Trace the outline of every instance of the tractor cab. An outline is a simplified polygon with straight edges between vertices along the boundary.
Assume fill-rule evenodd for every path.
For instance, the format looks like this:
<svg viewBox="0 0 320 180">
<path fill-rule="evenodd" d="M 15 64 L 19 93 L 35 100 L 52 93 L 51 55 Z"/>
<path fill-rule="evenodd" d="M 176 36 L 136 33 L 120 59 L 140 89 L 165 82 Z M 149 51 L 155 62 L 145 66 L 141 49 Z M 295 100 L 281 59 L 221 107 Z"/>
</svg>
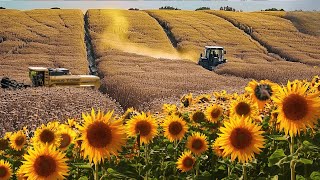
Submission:
<svg viewBox="0 0 320 180">
<path fill-rule="evenodd" d="M 205 46 L 204 57 L 203 54 L 201 54 L 199 59 L 198 64 L 207 69 L 212 71 L 217 66 L 220 64 L 226 63 L 228 61 L 224 58 L 224 54 L 226 54 L 226 52 L 223 47 L 217 46 Z"/>
<path fill-rule="evenodd" d="M 47 75 L 48 77 L 48 68 L 40 67 L 29 67 L 29 75 L 31 82 L 32 80 L 32 85 L 36 87 L 40 86 L 44 86 L 45 84 L 45 79 Z"/>
</svg>

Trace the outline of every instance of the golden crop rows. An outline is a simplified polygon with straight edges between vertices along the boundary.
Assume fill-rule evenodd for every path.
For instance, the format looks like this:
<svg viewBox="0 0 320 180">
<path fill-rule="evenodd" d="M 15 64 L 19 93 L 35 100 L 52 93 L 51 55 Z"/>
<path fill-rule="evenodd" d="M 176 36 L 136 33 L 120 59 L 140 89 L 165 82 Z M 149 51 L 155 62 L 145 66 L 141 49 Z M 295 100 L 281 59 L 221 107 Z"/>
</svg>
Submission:
<svg viewBox="0 0 320 180">
<path fill-rule="evenodd" d="M 208 12 L 217 15 L 226 19 L 230 21 L 239 26 L 247 26 L 252 28 L 253 30 L 252 36 L 259 40 L 261 44 L 263 44 L 270 49 L 286 59 L 290 61 L 296 61 L 310 65 L 315 66 L 319 65 L 320 51 L 320 41 L 319 37 L 309 35 L 299 32 L 292 22 L 279 16 L 270 15 L 266 14 L 253 12 L 247 13 L 240 13 L 217 11 L 206 11 Z"/>
<path fill-rule="evenodd" d="M 28 81 L 27 70 L 27 66 L 63 67 L 70 68 L 72 73 L 77 74 L 86 74 L 88 70 L 84 40 L 84 28 L 83 15 L 80 10 L 33 10 L 29 11 L 7 10 L 1 10 L 0 13 L 0 68 L 0 74 L 19 80 Z"/>
<path fill-rule="evenodd" d="M 106 93 L 118 100 L 120 104 L 126 108 L 132 106 L 143 109 L 157 109 L 163 99 L 176 98 L 182 94 L 188 92 L 210 91 L 214 89 L 218 90 L 225 89 L 232 92 L 237 91 L 240 87 L 245 85 L 248 81 L 241 78 L 220 76 L 204 69 L 193 62 L 186 60 L 175 60 L 175 50 L 166 36 L 158 22 L 145 12 L 133 11 L 101 10 L 88 10 L 90 30 L 92 36 L 93 43 L 98 59 L 98 67 L 104 76 L 104 83 L 107 87 Z M 161 59 L 156 59 L 159 52 Z M 168 53 L 161 54 L 164 49 Z M 117 14 L 117 17 L 111 17 Z M 123 23 L 128 21 L 129 24 Z M 114 30 L 119 28 L 119 31 Z M 230 85 L 232 81 L 232 88 Z"/>
<path fill-rule="evenodd" d="M 231 23 L 222 18 L 209 14 L 214 11 L 197 12 L 193 11 L 162 11 L 154 10 L 147 12 L 168 26 L 175 37 L 178 41 L 178 48 L 179 52 L 191 55 L 192 59 L 196 61 L 203 49 L 204 45 L 219 45 L 224 47 L 227 51 L 227 55 L 228 63 L 218 68 L 217 73 L 220 74 L 227 74 L 245 78 L 262 79 L 269 79 L 275 82 L 281 83 L 279 82 L 285 83 L 288 79 L 293 80 L 299 78 L 308 78 L 313 76 L 319 74 L 319 70 L 312 67 L 301 64 L 287 62 L 285 61 L 275 54 L 268 53 L 267 50 L 243 31 L 236 27 Z"/>
</svg>

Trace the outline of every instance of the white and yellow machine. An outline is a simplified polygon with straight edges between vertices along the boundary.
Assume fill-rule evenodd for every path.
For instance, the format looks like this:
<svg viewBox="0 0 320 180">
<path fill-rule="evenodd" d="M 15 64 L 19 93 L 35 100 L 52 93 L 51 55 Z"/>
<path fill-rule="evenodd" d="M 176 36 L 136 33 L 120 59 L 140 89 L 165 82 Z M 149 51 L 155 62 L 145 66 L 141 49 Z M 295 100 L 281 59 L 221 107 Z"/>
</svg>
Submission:
<svg viewBox="0 0 320 180">
<path fill-rule="evenodd" d="M 56 86 L 65 86 L 86 87 L 93 87 L 97 89 L 100 87 L 100 79 L 98 76 L 90 75 L 71 75 L 71 74 L 68 69 L 64 68 L 57 68 L 33 67 L 29 67 L 29 75 L 31 82 L 32 80 L 32 85 L 36 87 L 41 86 L 51 87 Z"/>
</svg>

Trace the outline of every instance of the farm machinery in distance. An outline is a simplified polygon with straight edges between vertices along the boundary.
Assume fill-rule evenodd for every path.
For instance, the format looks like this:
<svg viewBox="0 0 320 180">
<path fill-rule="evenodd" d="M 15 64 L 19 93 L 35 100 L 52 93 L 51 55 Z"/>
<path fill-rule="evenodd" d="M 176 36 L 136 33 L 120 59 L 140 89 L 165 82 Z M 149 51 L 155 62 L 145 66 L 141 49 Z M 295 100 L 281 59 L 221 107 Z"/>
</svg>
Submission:
<svg viewBox="0 0 320 180">
<path fill-rule="evenodd" d="M 1 88 L 8 89 L 21 89 L 31 87 L 38 87 L 42 86 L 47 87 L 62 86 L 66 86 L 71 87 L 69 86 L 78 87 L 92 87 L 98 89 L 100 86 L 100 79 L 98 76 L 90 75 L 71 75 L 71 74 L 68 69 L 64 68 L 56 68 L 34 67 L 29 67 L 29 77 L 32 83 L 31 85 L 22 83 L 19 83 L 15 80 L 13 80 L 7 77 L 3 77 L 0 82 L 1 82 Z"/>
</svg>

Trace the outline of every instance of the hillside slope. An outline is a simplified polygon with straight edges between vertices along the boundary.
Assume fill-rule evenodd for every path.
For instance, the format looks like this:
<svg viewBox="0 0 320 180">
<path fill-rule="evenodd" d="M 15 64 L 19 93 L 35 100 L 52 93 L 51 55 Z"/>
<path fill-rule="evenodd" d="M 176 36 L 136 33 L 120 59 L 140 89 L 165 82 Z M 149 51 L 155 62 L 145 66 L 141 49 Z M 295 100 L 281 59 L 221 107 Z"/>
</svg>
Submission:
<svg viewBox="0 0 320 180">
<path fill-rule="evenodd" d="M 69 68 L 73 74 L 87 74 L 88 68 L 88 63 L 86 57 L 86 51 L 84 41 L 84 28 L 83 15 L 80 10 L 33 10 L 29 11 L 7 10 L 0 10 L 0 76 L 4 75 L 22 81 L 28 81 L 28 66 L 62 67 Z"/>
<path fill-rule="evenodd" d="M 298 31 L 291 21 L 277 16 L 269 15 L 257 12 L 243 13 L 234 12 L 218 11 L 205 11 L 222 17 L 236 25 L 238 27 L 250 27 L 254 30 L 252 31 L 251 36 L 258 40 L 262 44 L 270 51 L 278 54 L 282 57 L 290 61 L 300 62 L 308 65 L 315 66 L 319 65 L 320 61 L 320 38 L 302 33 Z"/>
<path fill-rule="evenodd" d="M 159 23 L 172 32 L 178 43 L 178 51 L 183 54 L 185 53 L 190 54 L 193 60 L 197 60 L 205 45 L 216 45 L 223 46 L 227 51 L 227 55 L 228 63 L 219 66 L 216 72 L 220 74 L 228 74 L 244 78 L 263 79 L 268 79 L 280 83 L 285 83 L 288 79 L 292 80 L 298 78 L 309 78 L 315 75 L 319 74 L 319 70 L 313 68 L 299 63 L 286 62 L 286 61 L 275 54 L 270 52 L 257 41 L 244 31 L 226 20 L 212 14 L 211 11 L 175 11 L 153 10 L 151 11 L 146 11 L 160 22 Z M 275 34 L 272 37 L 277 35 Z"/>
<path fill-rule="evenodd" d="M 133 107 L 146 110 L 160 109 L 157 106 L 161 105 L 163 100 L 172 98 L 176 100 L 183 94 L 189 92 L 198 92 L 203 91 L 210 92 L 225 89 L 231 92 L 237 91 L 247 83 L 248 81 L 241 78 L 221 76 L 206 70 L 192 62 L 187 60 L 179 60 L 170 41 L 161 27 L 156 20 L 149 16 L 146 12 L 140 11 L 108 10 L 89 10 L 87 14 L 89 17 L 89 26 L 95 53 L 98 58 L 98 65 L 99 73 L 104 76 L 105 91 L 118 101 L 124 107 Z M 124 47 L 114 46 L 117 44 L 123 45 L 127 45 L 131 48 Z M 127 28 L 124 27 L 124 22 L 128 22 Z M 147 22 L 143 26 L 141 22 Z M 111 16 L 117 15 L 116 18 Z M 146 51 L 150 49 L 150 53 Z"/>
</svg>

